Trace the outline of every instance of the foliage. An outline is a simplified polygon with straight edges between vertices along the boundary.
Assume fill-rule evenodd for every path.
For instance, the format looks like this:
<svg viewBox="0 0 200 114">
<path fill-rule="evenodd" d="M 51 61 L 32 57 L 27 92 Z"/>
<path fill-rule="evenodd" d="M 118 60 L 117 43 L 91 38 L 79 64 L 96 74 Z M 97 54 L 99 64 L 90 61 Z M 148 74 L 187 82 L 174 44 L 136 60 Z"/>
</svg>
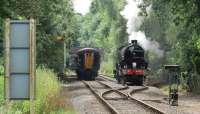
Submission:
<svg viewBox="0 0 200 114">
<path fill-rule="evenodd" d="M 114 66 L 113 61 L 109 61 L 107 62 L 103 62 L 101 63 L 101 67 L 100 72 L 105 75 L 105 74 L 109 76 L 113 76 L 113 68 L 114 68 L 113 64 Z"/>
<path fill-rule="evenodd" d="M 110 74 L 115 63 L 116 53 L 116 48 L 128 41 L 128 36 L 126 32 L 126 25 L 127 21 L 120 14 L 126 4 L 126 0 L 92 0 L 92 4 L 90 8 L 90 12 L 85 15 L 75 14 L 72 7 L 72 0 L 0 0 L 0 64 L 2 64 L 2 44 L 4 29 L 4 22 L 5 18 L 18 19 L 28 19 L 31 17 L 35 18 L 37 22 L 37 66 L 44 66 L 54 70 L 56 72 L 60 72 L 63 65 L 63 40 L 67 45 L 67 53 L 71 46 L 96 47 L 100 49 L 102 53 L 102 63 L 101 71 L 105 72 Z M 164 51 L 164 57 L 159 58 L 149 52 L 145 53 L 150 63 L 150 67 L 153 71 L 158 70 L 165 64 L 181 64 L 182 70 L 188 74 L 185 78 L 185 80 L 191 80 L 190 85 L 191 90 L 196 91 L 192 88 L 199 88 L 200 64 L 200 0 L 144 0 L 138 7 L 142 9 L 139 15 L 144 17 L 142 25 L 140 26 L 140 30 L 145 32 L 145 35 L 151 40 L 155 40 L 160 44 L 160 48 Z M 146 10 L 151 7 L 150 11 Z M 0 72 L 1 75 L 2 70 Z"/>
<path fill-rule="evenodd" d="M 0 65 L 0 76 L 4 74 L 4 67 Z"/>
<path fill-rule="evenodd" d="M 196 45 L 197 45 L 197 47 L 200 53 L 200 38 L 199 38 Z"/>
<path fill-rule="evenodd" d="M 71 1 L 67 0 L 16 0 L 18 1 L 12 0 L 1 0 L 0 3 L 0 44 L 1 44 L 3 36 L 4 31 L 4 24 L 5 18 L 18 19 L 28 19 L 32 17 L 32 18 L 36 19 L 37 25 L 37 58 L 37 64 L 38 66 L 43 65 L 52 69 L 57 72 L 61 70 L 60 66 L 63 61 L 63 48 L 62 43 L 58 43 L 57 39 L 58 37 L 62 37 L 67 44 L 71 39 L 75 39 L 75 28 L 72 5 Z M 0 52 L 0 56 L 2 56 L 2 49 Z"/>
<path fill-rule="evenodd" d="M 162 60 L 162 64 L 180 64 L 182 68 L 182 70 L 188 72 L 188 77 L 191 77 L 190 82 L 191 84 L 194 83 L 193 85 L 200 87 L 194 80 L 199 80 L 200 68 L 199 70 L 200 64 L 200 53 L 199 49 L 200 27 L 200 20 L 199 22 L 200 16 L 200 4 L 199 0 L 189 0 L 191 1 L 185 0 L 147 0 L 143 3 L 142 8 L 144 9 L 151 5 L 151 10 L 149 14 L 143 16 L 147 16 L 144 20 L 143 24 L 141 27 L 142 30 L 144 30 L 146 35 L 152 39 L 158 41 L 161 46 L 161 48 L 165 51 L 164 56 Z M 198 90 L 197 89 L 193 89 L 194 86 L 190 88 L 194 91 Z M 146 12 L 146 10 L 142 10 L 142 12 Z"/>
<path fill-rule="evenodd" d="M 50 70 L 42 68 L 38 68 L 36 73 L 37 77 L 36 97 L 36 99 L 34 102 L 34 109 L 37 114 L 44 113 L 66 113 L 73 114 L 74 112 L 72 108 L 69 103 L 68 105 L 66 99 L 68 98 L 63 97 L 60 92 L 61 88 L 58 82 L 54 73 Z M 9 103 L 8 106 L 4 105 L 5 104 L 4 95 L 3 85 L 4 81 L 3 82 L 3 77 L 0 77 L 0 112 L 3 113 L 9 113 L 7 114 L 14 113 L 29 113 L 29 108 L 30 102 L 28 101 L 14 101 Z"/>
<path fill-rule="evenodd" d="M 102 64 L 103 67 L 101 67 L 104 71 L 108 71 L 111 72 L 113 62 L 115 58 L 115 53 L 118 46 L 128 41 L 128 39 L 126 31 L 126 20 L 120 15 L 120 11 L 124 8 L 125 2 L 124 0 L 117 0 L 119 1 L 113 0 L 93 0 L 91 8 L 89 13 L 82 17 L 78 16 L 78 22 L 80 23 L 80 27 L 78 40 L 81 46 L 85 47 L 89 46 L 90 47 L 96 47 L 101 49 L 102 51 L 102 55 L 101 60 L 104 61 Z"/>
</svg>

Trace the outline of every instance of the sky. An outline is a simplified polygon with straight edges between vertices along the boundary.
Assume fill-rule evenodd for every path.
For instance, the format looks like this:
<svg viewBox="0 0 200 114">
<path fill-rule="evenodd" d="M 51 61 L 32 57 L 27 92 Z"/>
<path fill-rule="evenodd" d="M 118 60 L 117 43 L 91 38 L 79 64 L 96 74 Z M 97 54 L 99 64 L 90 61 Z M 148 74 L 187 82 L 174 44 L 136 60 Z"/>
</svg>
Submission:
<svg viewBox="0 0 200 114">
<path fill-rule="evenodd" d="M 89 12 L 89 11 L 91 4 L 91 0 L 71 0 L 73 1 L 73 5 L 75 12 L 79 13 L 83 15 L 84 15 Z"/>
</svg>

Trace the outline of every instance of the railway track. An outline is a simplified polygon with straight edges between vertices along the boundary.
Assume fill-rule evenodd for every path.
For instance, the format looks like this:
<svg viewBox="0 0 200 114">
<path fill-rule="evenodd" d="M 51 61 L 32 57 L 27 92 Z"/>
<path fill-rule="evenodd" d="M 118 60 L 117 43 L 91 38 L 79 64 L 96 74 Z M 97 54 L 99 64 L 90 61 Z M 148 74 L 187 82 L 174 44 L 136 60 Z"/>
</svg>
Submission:
<svg viewBox="0 0 200 114">
<path fill-rule="evenodd" d="M 129 96 L 133 96 L 134 93 L 135 95 L 135 93 L 143 91 L 149 89 L 149 87 L 144 85 L 145 86 L 141 86 L 140 88 L 135 89 L 135 88 L 133 89 L 129 88 L 131 89 L 125 92 L 129 94 Z M 116 82 L 116 80 L 107 76 L 106 76 L 102 74 L 101 73 L 99 77 L 104 80 L 107 81 Z M 146 100 L 143 99 L 142 101 L 149 101 L 157 103 L 162 103 L 166 104 L 166 103 L 160 100 L 156 99 L 144 99 Z"/>
<path fill-rule="evenodd" d="M 113 81 L 111 82 L 116 82 L 116 80 L 114 80 L 114 79 L 109 77 L 102 74 L 98 74 L 100 75 L 97 77 L 103 78 L 104 80 Z"/>
<path fill-rule="evenodd" d="M 140 100 L 136 99 L 131 96 L 134 92 L 135 92 L 141 91 L 147 88 L 144 87 L 144 88 L 129 92 L 128 94 L 120 91 L 128 89 L 128 86 L 122 87 L 114 88 L 107 84 L 102 81 L 83 81 L 87 88 L 89 88 L 92 93 L 108 108 L 111 113 L 116 114 L 166 114 L 158 109 L 148 104 L 147 104 Z"/>
</svg>

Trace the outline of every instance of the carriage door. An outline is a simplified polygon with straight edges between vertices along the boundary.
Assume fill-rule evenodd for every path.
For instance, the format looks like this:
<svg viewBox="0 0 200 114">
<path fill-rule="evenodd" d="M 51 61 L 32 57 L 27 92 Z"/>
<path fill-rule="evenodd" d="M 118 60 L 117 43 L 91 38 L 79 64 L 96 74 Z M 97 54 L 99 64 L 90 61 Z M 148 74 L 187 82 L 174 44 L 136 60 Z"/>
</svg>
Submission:
<svg viewBox="0 0 200 114">
<path fill-rule="evenodd" d="M 93 65 L 94 54 L 91 52 L 86 52 L 85 55 L 85 69 L 92 69 Z"/>
</svg>

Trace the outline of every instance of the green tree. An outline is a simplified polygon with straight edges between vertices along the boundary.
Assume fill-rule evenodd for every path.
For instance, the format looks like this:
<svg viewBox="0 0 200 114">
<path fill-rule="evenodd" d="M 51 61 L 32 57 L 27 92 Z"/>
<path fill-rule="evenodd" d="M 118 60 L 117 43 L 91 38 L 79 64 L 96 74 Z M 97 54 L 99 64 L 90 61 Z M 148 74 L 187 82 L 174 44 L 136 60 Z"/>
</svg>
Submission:
<svg viewBox="0 0 200 114">
<path fill-rule="evenodd" d="M 189 0 L 191 1 L 185 0 L 147 0 L 142 6 L 143 9 L 146 9 L 147 6 L 151 5 L 151 10 L 150 14 L 148 14 L 146 19 L 145 19 L 143 24 L 141 27 L 142 30 L 144 30 L 146 35 L 152 39 L 158 41 L 161 45 L 162 48 L 165 52 L 164 56 L 165 54 L 164 64 L 170 63 L 175 64 L 180 64 L 183 70 L 188 72 L 189 73 L 188 77 L 192 77 L 190 81 L 195 80 L 200 80 L 199 76 L 200 72 L 199 65 L 200 67 L 200 54 L 198 46 L 199 48 L 200 22 L 200 4 L 199 0 Z M 142 12 L 147 12 L 145 11 L 147 10 L 142 10 Z M 200 86 L 197 83 L 196 86 Z M 140 13 L 143 14 L 145 13 Z"/>
<path fill-rule="evenodd" d="M 80 19 L 81 27 L 79 34 L 80 33 L 78 40 L 83 47 L 86 46 L 95 47 L 99 48 L 104 51 L 103 52 L 102 61 L 106 61 L 106 63 L 112 63 L 113 61 L 113 57 L 115 57 L 115 54 L 117 47 L 124 43 L 128 43 L 128 39 L 126 31 L 126 21 L 120 14 L 125 5 L 125 1 L 123 0 L 117 0 L 119 1 L 113 0 L 93 0 L 90 10 L 91 11 Z"/>
<path fill-rule="evenodd" d="M 67 43 L 72 39 L 76 39 L 75 32 L 76 25 L 73 23 L 76 23 L 74 19 L 74 14 L 72 6 L 72 2 L 68 0 L 14 0 L 1 0 L 0 3 L 0 36 L 0 41 L 2 40 L 3 36 L 3 31 L 4 27 L 3 27 L 5 19 L 5 18 L 18 19 L 24 19 L 35 18 L 37 23 L 37 65 L 44 65 L 57 71 L 61 68 L 58 67 L 63 63 L 63 59 L 61 55 L 63 55 L 63 50 L 62 43 L 58 42 L 57 39 L 59 37 L 63 37 L 64 41 Z"/>
</svg>

